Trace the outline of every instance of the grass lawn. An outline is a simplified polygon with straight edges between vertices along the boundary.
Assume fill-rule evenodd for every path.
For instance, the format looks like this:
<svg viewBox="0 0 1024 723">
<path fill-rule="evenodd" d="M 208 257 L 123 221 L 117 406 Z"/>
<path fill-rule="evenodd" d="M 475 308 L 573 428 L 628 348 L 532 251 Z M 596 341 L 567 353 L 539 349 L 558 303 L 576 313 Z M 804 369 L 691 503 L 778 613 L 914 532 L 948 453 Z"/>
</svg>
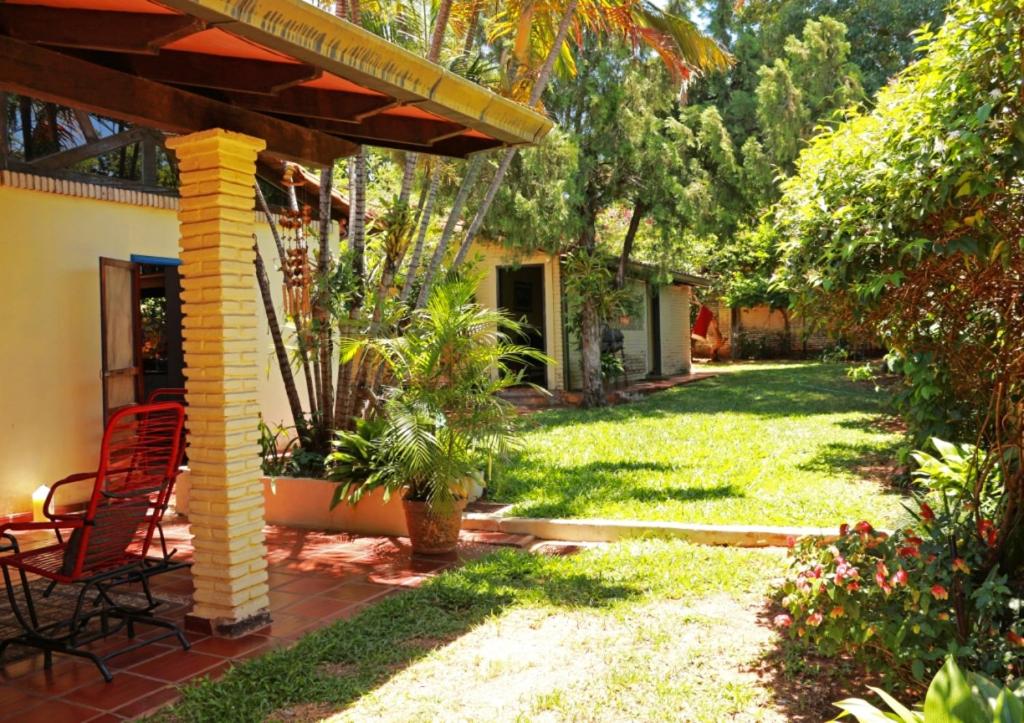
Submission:
<svg viewBox="0 0 1024 723">
<path fill-rule="evenodd" d="M 504 550 L 431 580 L 419 589 L 399 594 L 280 650 L 232 669 L 218 682 L 206 681 L 185 689 L 182 701 L 157 718 L 184 721 L 335 720 L 341 721 L 526 720 L 786 720 L 785 699 L 757 669 L 779 636 L 764 622 L 764 597 L 785 563 L 779 552 L 703 547 L 672 541 L 635 540 L 559 558 Z"/>
<path fill-rule="evenodd" d="M 867 386 L 848 382 L 842 365 L 814 363 L 726 364 L 710 368 L 720 376 L 660 393 L 639 402 L 598 410 L 556 410 L 528 416 L 523 450 L 512 463 L 500 470 L 488 493 L 490 499 L 515 503 L 514 514 L 532 517 L 596 517 L 717 523 L 830 526 L 865 518 L 877 524 L 892 524 L 902 513 L 899 495 L 887 491 L 879 480 L 886 476 L 900 438 L 884 426 L 885 398 Z"/>
</svg>

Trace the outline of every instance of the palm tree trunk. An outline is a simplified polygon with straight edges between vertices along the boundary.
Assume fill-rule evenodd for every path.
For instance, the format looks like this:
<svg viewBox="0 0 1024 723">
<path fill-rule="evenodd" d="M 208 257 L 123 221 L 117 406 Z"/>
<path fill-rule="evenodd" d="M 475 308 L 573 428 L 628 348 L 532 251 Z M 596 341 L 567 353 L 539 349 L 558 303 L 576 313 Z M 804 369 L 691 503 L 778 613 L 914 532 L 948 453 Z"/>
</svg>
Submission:
<svg viewBox="0 0 1024 723">
<path fill-rule="evenodd" d="M 353 301 L 353 306 L 356 311 L 360 308 L 364 300 L 366 279 L 365 252 L 366 185 L 367 181 L 367 154 L 365 146 L 360 146 L 358 151 L 354 158 L 354 182 L 351 186 L 349 240 L 355 275 L 360 286 Z"/>
<path fill-rule="evenodd" d="M 472 50 L 479 23 L 479 19 L 481 0 L 474 0 L 470 13 L 468 26 L 466 32 L 465 40 L 462 52 L 462 56 L 468 56 Z"/>
<path fill-rule="evenodd" d="M 503 181 L 509 167 L 518 150 L 514 147 L 507 149 L 499 164 L 495 174 L 481 204 L 468 229 L 462 244 L 452 266 L 457 268 L 464 260 Z M 551 77 L 553 69 L 572 23 L 579 0 L 570 0 L 560 21 L 555 38 L 531 92 L 529 104 L 532 108 L 538 104 Z"/>
<path fill-rule="evenodd" d="M 308 429 L 287 351 L 283 339 L 272 295 L 266 267 L 261 255 L 258 243 L 254 240 L 254 263 L 257 280 L 274 348 L 294 425 L 300 439 L 308 437 Z"/>
<path fill-rule="evenodd" d="M 417 300 L 416 307 L 421 308 L 426 304 L 431 284 L 446 253 L 465 204 L 483 165 L 484 158 L 482 154 L 476 154 L 470 160 L 462 183 L 451 208 L 445 227 L 435 249 L 430 262 L 425 272 Z"/>
<path fill-rule="evenodd" d="M 319 370 L 321 377 L 321 397 L 319 405 L 325 417 L 334 400 L 332 370 L 333 354 L 333 336 L 330 316 L 328 308 L 330 291 L 327 282 L 331 264 L 330 240 L 333 163 L 321 170 L 319 180 L 320 185 L 319 202 L 319 237 L 317 293 L 314 302 L 313 314 L 317 324 L 319 340 Z M 324 430 L 329 427 L 325 418 Z"/>
<path fill-rule="evenodd" d="M 399 298 L 402 303 L 406 302 L 411 294 L 420 264 L 427 231 L 429 227 L 438 188 L 440 183 L 441 170 L 438 164 L 432 173 L 426 195 L 426 199 L 418 223 L 418 231 L 415 243 L 407 268 L 405 280 Z"/>
<path fill-rule="evenodd" d="M 442 0 L 439 4 L 426 57 L 428 61 L 436 63 L 438 61 L 449 19 L 453 0 Z M 411 195 L 418 155 L 414 152 L 408 152 L 405 157 L 405 163 L 399 196 L 400 202 L 407 204 Z"/>
</svg>

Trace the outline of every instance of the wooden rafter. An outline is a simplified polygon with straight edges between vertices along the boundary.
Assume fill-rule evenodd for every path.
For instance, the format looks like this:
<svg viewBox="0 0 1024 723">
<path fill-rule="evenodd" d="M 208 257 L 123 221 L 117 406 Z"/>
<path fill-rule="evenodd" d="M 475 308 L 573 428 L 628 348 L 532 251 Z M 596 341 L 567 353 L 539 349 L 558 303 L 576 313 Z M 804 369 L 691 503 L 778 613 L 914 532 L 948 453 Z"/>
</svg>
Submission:
<svg viewBox="0 0 1024 723">
<path fill-rule="evenodd" d="M 29 161 L 29 165 L 37 170 L 46 171 L 69 167 L 81 161 L 99 156 L 126 146 L 142 141 L 146 134 L 146 130 L 141 128 L 134 128 L 89 142 L 83 145 L 37 158 Z"/>
<path fill-rule="evenodd" d="M 358 124 L 354 124 L 314 119 L 308 121 L 309 127 L 340 135 L 349 135 L 361 138 L 369 142 L 389 142 L 394 141 L 428 147 L 437 141 L 457 135 L 465 131 L 465 127 L 460 124 L 444 121 L 435 121 L 418 118 L 407 118 L 399 116 L 377 115 L 365 119 Z"/>
<path fill-rule="evenodd" d="M 257 94 L 274 94 L 292 86 L 318 77 L 322 72 L 308 65 L 296 63 L 281 63 L 238 58 L 222 57 L 179 51 L 162 51 L 159 56 L 135 56 L 127 59 L 128 68 L 134 73 L 159 82 L 232 91 L 244 91 Z"/>
<path fill-rule="evenodd" d="M 176 133 L 190 132 L 219 127 L 264 139 L 269 150 L 291 159 L 316 165 L 322 165 L 353 154 L 357 147 L 351 142 L 279 119 L 263 115 L 147 79 L 134 76 L 61 53 L 0 36 L 0 89 L 51 102 L 78 107 L 86 111 Z"/>
<path fill-rule="evenodd" d="M 98 11 L 27 5 L 2 4 L 0 8 L 0 27 L 11 37 L 27 42 L 75 48 L 130 53 L 156 54 L 161 46 L 204 29 L 206 24 L 191 16 Z"/>
<path fill-rule="evenodd" d="M 362 119 L 398 105 L 397 101 L 386 96 L 329 91 L 300 87 L 292 87 L 281 91 L 274 96 L 250 93 L 229 93 L 228 97 L 231 101 L 251 110 L 293 116 L 357 122 Z"/>
</svg>

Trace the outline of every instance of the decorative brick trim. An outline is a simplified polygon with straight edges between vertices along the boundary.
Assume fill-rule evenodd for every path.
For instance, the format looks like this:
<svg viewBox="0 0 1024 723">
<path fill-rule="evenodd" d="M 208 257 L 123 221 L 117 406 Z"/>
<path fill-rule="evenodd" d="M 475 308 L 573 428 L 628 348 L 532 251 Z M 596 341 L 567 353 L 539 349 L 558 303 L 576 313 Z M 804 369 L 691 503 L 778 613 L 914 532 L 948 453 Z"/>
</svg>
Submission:
<svg viewBox="0 0 1024 723">
<path fill-rule="evenodd" d="M 92 199 L 138 206 L 172 210 L 177 211 L 180 202 L 177 196 L 140 191 L 95 183 L 58 178 L 35 174 L 5 170 L 0 173 L 0 185 L 25 190 L 29 190 L 80 198 Z"/>
</svg>

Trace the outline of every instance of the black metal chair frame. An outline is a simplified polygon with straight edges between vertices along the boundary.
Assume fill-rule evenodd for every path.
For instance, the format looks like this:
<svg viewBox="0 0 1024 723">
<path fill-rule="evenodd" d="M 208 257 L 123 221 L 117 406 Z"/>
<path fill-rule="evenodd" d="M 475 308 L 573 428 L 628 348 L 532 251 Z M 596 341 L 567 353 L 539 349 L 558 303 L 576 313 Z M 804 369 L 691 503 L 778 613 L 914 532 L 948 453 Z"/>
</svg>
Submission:
<svg viewBox="0 0 1024 723">
<path fill-rule="evenodd" d="M 153 611 L 162 603 L 153 597 L 148 581 L 153 575 L 184 567 L 189 563 L 166 564 L 142 558 L 138 563 L 92 576 L 75 583 L 80 587 L 71 616 L 67 619 L 41 624 L 36 611 L 36 604 L 28 577 L 24 569 L 17 570 L 24 598 L 24 610 L 19 602 L 8 565 L 1 566 L 11 611 L 24 631 L 21 635 L 0 641 L 0 659 L 9 645 L 21 645 L 36 648 L 44 652 L 44 668 L 51 668 L 53 652 L 89 659 L 96 665 L 105 681 L 110 682 L 114 679 L 107 663 L 110 659 L 174 636 L 185 651 L 192 646 L 176 624 L 153 617 Z M 136 638 L 135 626 L 139 624 L 162 628 L 167 632 L 153 638 L 149 638 L 102 655 L 79 648 L 93 642 L 125 630 L 130 640 Z M 111 596 L 115 587 L 140 582 L 147 602 L 143 607 L 133 608 L 118 603 Z M 2 533 L 6 543 L 0 546 L 0 552 L 21 553 L 17 540 L 11 533 Z M 99 618 L 99 629 L 88 633 L 89 622 Z M 57 582 L 52 580 L 42 596 L 49 597 Z M 90 592 L 96 593 L 90 601 Z"/>
</svg>

